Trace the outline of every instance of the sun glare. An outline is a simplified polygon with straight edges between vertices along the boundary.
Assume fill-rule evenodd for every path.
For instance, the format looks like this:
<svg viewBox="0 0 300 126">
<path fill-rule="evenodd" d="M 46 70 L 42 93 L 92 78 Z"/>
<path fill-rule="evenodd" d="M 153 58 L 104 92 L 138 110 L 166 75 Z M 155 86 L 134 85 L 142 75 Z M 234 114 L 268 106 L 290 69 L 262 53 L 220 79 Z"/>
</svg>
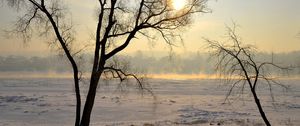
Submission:
<svg viewBox="0 0 300 126">
<path fill-rule="evenodd" d="M 173 6 L 175 10 L 179 10 L 183 9 L 187 2 L 185 1 L 187 0 L 173 0 L 172 3 Z"/>
</svg>

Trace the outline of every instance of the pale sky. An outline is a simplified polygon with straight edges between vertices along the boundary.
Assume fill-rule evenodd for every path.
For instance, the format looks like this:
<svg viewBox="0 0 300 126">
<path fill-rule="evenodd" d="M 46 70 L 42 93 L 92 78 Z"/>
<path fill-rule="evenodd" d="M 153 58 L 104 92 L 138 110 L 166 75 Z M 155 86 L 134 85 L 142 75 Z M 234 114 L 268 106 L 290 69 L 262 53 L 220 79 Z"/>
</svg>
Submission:
<svg viewBox="0 0 300 126">
<path fill-rule="evenodd" d="M 182 35 L 184 40 L 185 46 L 174 49 L 179 52 L 189 51 L 191 52 L 202 51 L 204 47 L 202 37 L 204 37 L 218 40 L 224 38 L 225 30 L 225 24 L 231 25 L 232 20 L 241 26 L 239 27 L 238 33 L 247 44 L 252 44 L 259 48 L 261 51 L 270 52 L 287 52 L 300 50 L 300 35 L 296 35 L 300 33 L 300 0 L 211 0 L 208 4 L 208 8 L 212 9 L 212 13 L 202 14 L 195 17 L 194 22 Z M 95 0 L 66 0 L 72 13 L 75 25 L 80 34 L 77 39 L 80 41 L 87 41 L 89 34 L 93 32 L 96 25 L 95 16 L 95 8 L 97 4 Z M 43 41 L 46 40 L 34 39 L 30 42 L 24 45 L 20 39 L 6 39 L 1 30 L 0 35 L 0 55 L 47 55 L 51 51 Z M 125 51 L 130 53 L 138 50 L 151 51 L 163 51 L 169 48 L 161 40 L 155 41 L 155 46 L 151 46 L 145 39 L 139 39 L 133 41 L 129 47 Z M 9 29 L 13 20 L 17 17 L 16 13 L 6 7 L 6 5 L 0 5 L 0 30 Z"/>
</svg>

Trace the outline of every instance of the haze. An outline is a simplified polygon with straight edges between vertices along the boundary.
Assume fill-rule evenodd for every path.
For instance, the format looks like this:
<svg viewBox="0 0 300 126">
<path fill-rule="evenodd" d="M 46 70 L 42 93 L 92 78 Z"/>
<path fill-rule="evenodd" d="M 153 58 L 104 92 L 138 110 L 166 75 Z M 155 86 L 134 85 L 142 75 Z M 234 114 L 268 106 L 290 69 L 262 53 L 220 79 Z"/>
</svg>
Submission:
<svg viewBox="0 0 300 126">
<path fill-rule="evenodd" d="M 184 41 L 184 46 L 179 43 L 181 42 L 175 42 L 180 46 L 175 48 L 175 52 L 179 53 L 203 51 L 203 42 L 202 37 L 217 39 L 224 39 L 225 25 L 230 25 L 233 20 L 240 25 L 238 32 L 243 39 L 245 43 L 256 45 L 261 51 L 268 52 L 288 52 L 295 51 L 300 49 L 300 23 L 300 7 L 299 9 L 300 1 L 298 0 L 262 0 L 243 1 L 239 0 L 221 0 L 217 1 L 210 1 L 208 7 L 213 11 L 210 13 L 200 15 L 194 19 L 194 23 L 182 33 Z M 7 39 L 3 31 L 5 29 L 9 29 L 18 14 L 7 8 L 5 4 L 1 3 L 0 12 L 1 17 L 0 22 L 1 31 L 0 52 L 1 56 L 10 55 L 14 55 L 41 56 L 50 54 L 51 50 L 45 42 L 39 38 L 35 38 L 30 42 L 24 45 L 20 39 Z M 78 36 L 77 41 L 87 42 L 90 38 L 90 34 L 94 32 L 94 28 L 96 24 L 95 15 L 95 8 L 97 4 L 92 0 L 85 1 L 83 5 L 81 0 L 72 1 L 67 0 L 65 4 L 70 4 L 70 11 L 73 16 L 74 23 L 77 29 Z M 150 52 L 164 52 L 169 50 L 167 44 L 160 42 L 150 42 L 146 39 L 140 38 L 134 41 L 125 51 L 125 53 L 132 53 L 139 49 Z"/>
</svg>

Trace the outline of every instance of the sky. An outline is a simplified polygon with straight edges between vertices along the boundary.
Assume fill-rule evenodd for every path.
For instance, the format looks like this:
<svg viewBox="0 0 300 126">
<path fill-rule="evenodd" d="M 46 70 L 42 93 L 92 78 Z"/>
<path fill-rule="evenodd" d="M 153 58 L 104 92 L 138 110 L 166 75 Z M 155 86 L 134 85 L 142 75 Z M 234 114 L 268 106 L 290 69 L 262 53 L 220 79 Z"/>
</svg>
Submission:
<svg viewBox="0 0 300 126">
<path fill-rule="evenodd" d="M 179 45 L 179 47 L 175 47 L 174 50 L 179 53 L 192 52 L 204 52 L 205 45 L 203 39 L 203 37 L 215 40 L 223 40 L 226 32 L 225 25 L 231 25 L 233 20 L 235 22 L 240 26 L 237 32 L 241 38 L 242 36 L 244 43 L 255 45 L 260 50 L 264 52 L 288 52 L 300 50 L 300 1 L 298 0 L 211 0 L 208 2 L 208 6 L 213 12 L 198 15 L 194 17 L 193 23 L 181 33 L 184 41 L 184 45 Z M 44 39 L 38 38 L 34 38 L 29 42 L 24 44 L 21 39 L 11 38 L 6 38 L 3 30 L 8 29 L 11 27 L 18 14 L 10 9 L 4 4 L 0 2 L 0 51 L 0 55 L 29 55 L 40 56 L 52 54 L 54 51 L 49 48 Z M 77 32 L 77 40 L 85 42 L 90 39 L 90 34 L 93 33 L 96 25 L 95 10 L 97 4 L 95 0 L 65 0 L 64 2 L 69 5 L 69 7 Z M 160 39 L 153 43 L 149 42 L 145 39 L 135 39 L 124 52 L 127 53 L 132 53 L 140 50 L 148 52 L 165 52 L 170 48 Z"/>
</svg>

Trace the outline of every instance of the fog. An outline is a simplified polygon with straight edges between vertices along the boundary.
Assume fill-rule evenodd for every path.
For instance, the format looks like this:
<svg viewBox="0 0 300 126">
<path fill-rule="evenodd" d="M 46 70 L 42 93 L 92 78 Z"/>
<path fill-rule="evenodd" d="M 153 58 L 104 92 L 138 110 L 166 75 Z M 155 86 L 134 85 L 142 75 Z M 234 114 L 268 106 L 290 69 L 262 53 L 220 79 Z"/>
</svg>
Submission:
<svg viewBox="0 0 300 126">
<path fill-rule="evenodd" d="M 141 51 L 136 51 L 138 52 L 128 55 L 120 55 L 115 58 L 120 61 L 128 63 L 132 71 L 136 71 L 145 73 L 150 74 L 215 74 L 215 67 L 214 69 L 215 62 L 208 54 L 204 53 L 197 53 L 197 52 L 185 54 L 186 55 L 171 53 L 173 54 L 156 55 L 152 55 L 149 53 L 144 53 Z M 72 69 L 67 60 L 62 56 L 31 57 L 19 56 L 15 56 L 11 55 L 9 56 L 0 56 L 0 72 L 12 72 L 16 73 L 20 72 L 41 73 L 65 73 L 72 72 Z M 257 53 L 255 57 L 257 61 L 267 61 L 271 62 L 273 57 L 273 62 L 282 66 L 291 66 L 295 68 L 291 71 L 290 71 L 288 75 L 300 75 L 300 51 L 294 51 L 296 52 L 284 53 L 276 53 L 274 54 L 261 52 Z M 82 72 L 89 72 L 91 69 L 92 59 L 92 55 L 88 54 L 84 54 L 76 60 L 80 61 L 80 68 Z M 280 72 L 270 69 L 271 73 L 278 73 Z"/>
</svg>

